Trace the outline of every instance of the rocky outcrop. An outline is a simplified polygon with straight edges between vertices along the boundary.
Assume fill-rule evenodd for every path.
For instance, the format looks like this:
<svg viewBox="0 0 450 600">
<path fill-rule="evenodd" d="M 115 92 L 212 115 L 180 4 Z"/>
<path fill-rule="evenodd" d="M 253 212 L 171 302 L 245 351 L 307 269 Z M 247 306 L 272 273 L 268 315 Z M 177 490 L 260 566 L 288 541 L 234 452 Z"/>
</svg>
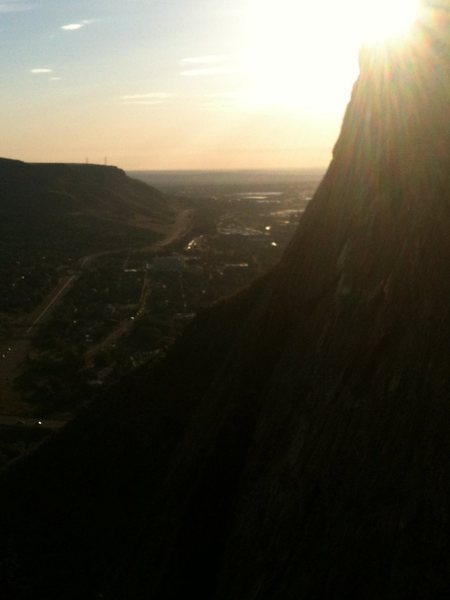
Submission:
<svg viewBox="0 0 450 600">
<path fill-rule="evenodd" d="M 8 514 L 5 580 L 17 597 L 81 597 L 173 599 L 189 595 L 200 600 L 399 599 L 444 597 L 448 589 L 450 447 L 448 429 L 450 418 L 450 224 L 448 107 L 449 103 L 448 49 L 441 33 L 448 22 L 445 10 L 435 10 L 407 45 L 362 54 L 361 69 L 329 169 L 279 267 L 241 295 L 198 316 L 157 372 L 135 374 L 106 399 L 4 478 L 2 515 Z"/>
</svg>

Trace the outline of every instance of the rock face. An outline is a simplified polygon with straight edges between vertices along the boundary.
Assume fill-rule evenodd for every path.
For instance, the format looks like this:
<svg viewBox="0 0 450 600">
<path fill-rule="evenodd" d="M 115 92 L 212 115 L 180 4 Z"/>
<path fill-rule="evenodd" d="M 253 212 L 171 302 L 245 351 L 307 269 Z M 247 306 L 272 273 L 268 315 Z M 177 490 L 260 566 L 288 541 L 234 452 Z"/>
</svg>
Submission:
<svg viewBox="0 0 450 600">
<path fill-rule="evenodd" d="M 148 598 L 166 600 L 189 596 L 202 600 L 431 599 L 445 597 L 449 585 L 450 376 L 450 212 L 448 111 L 450 92 L 447 38 L 448 11 L 435 9 L 406 46 L 362 53 L 361 69 L 329 169 L 279 267 L 239 296 L 198 316 L 156 373 L 141 371 L 27 461 L 10 470 L 3 479 L 1 515 L 8 515 L 3 553 L 4 582 L 14 598 Z"/>
</svg>

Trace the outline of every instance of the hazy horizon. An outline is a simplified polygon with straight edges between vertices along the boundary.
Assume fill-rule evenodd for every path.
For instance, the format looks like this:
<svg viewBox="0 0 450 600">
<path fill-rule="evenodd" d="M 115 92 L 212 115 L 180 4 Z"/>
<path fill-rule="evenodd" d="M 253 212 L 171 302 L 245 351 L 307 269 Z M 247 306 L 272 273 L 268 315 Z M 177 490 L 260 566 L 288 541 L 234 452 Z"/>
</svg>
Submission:
<svg viewBox="0 0 450 600">
<path fill-rule="evenodd" d="M 198 191 L 202 189 L 217 190 L 228 188 L 240 188 L 247 190 L 251 188 L 260 191 L 266 189 L 272 190 L 311 181 L 318 183 L 322 178 L 326 170 L 325 168 L 300 168 L 298 169 L 236 169 L 230 170 L 226 169 L 204 170 L 126 170 L 127 174 L 133 178 L 141 180 L 164 191 L 181 190 L 186 187 Z"/>
</svg>

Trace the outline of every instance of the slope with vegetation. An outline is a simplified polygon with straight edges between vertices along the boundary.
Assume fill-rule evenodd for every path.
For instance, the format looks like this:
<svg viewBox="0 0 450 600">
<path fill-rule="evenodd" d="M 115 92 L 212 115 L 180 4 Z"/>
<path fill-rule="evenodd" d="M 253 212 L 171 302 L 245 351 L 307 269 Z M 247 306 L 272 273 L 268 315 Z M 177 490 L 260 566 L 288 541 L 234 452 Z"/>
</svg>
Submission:
<svg viewBox="0 0 450 600">
<path fill-rule="evenodd" d="M 139 181 L 130 179 L 119 168 L 94 165 L 43 164 L 30 164 L 8 159 L 0 159 L 0 286 L 2 290 L 0 301 L 0 316 L 21 313 L 35 307 L 56 282 L 63 269 L 69 267 L 75 268 L 80 257 L 98 252 L 121 248 L 125 249 L 139 242 L 148 244 L 162 236 L 173 220 L 173 208 L 163 194 Z"/>
</svg>

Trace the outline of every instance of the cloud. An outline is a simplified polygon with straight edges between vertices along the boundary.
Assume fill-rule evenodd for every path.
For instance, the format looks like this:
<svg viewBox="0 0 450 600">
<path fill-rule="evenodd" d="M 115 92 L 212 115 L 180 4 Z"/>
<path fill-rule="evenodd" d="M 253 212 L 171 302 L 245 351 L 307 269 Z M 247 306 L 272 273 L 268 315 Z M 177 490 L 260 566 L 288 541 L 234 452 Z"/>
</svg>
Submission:
<svg viewBox="0 0 450 600">
<path fill-rule="evenodd" d="M 162 92 L 150 92 L 152 93 L 135 94 L 122 96 L 122 100 L 163 100 L 171 98 L 174 96 L 172 93 Z"/>
<path fill-rule="evenodd" d="M 93 23 L 94 23 L 94 20 L 87 19 L 83 19 L 78 23 L 71 23 L 61 26 L 61 30 L 62 29 L 66 31 L 75 31 Z"/>
<path fill-rule="evenodd" d="M 212 111 L 217 110 L 233 110 L 239 107 L 242 103 L 243 97 L 243 93 L 239 91 L 229 91 L 227 92 L 222 92 L 205 94 L 202 96 L 203 100 L 200 106 L 204 109 Z"/>
<path fill-rule="evenodd" d="M 240 91 L 227 91 L 225 92 L 221 92 L 205 94 L 204 97 L 209 99 L 234 100 L 238 100 L 242 98 L 244 94 Z"/>
<path fill-rule="evenodd" d="M 155 106 L 164 104 L 168 100 L 174 97 L 174 94 L 166 92 L 152 92 L 148 93 L 131 94 L 122 96 L 122 104 L 127 105 L 140 105 Z"/>
<path fill-rule="evenodd" d="M 179 73 L 182 77 L 205 77 L 235 73 L 237 69 L 229 63 L 233 56 L 228 54 L 212 54 L 210 55 L 196 56 L 183 58 L 179 61 L 181 66 L 186 68 Z"/>
<path fill-rule="evenodd" d="M 221 54 L 219 55 L 208 55 L 192 57 L 188 57 L 180 59 L 180 64 L 185 66 L 190 65 L 207 65 L 223 63 L 229 61 L 231 57 L 231 55 Z"/>
<path fill-rule="evenodd" d="M 46 68 L 35 68 L 31 69 L 31 71 L 32 74 L 48 74 L 52 72 L 52 69 Z"/>
<path fill-rule="evenodd" d="M 34 9 L 35 5 L 17 0 L 8 0 L 0 3 L 0 13 L 9 13 L 22 12 Z"/>
<path fill-rule="evenodd" d="M 213 76 L 218 75 L 231 74 L 236 72 L 235 68 L 225 66 L 221 67 L 202 68 L 192 69 L 181 71 L 179 75 L 186 77 L 198 77 Z"/>
<path fill-rule="evenodd" d="M 131 105 L 160 106 L 164 104 L 165 103 L 161 100 L 151 100 L 147 101 L 143 100 L 138 100 L 134 101 L 124 101 L 123 100 L 122 105 Z"/>
<path fill-rule="evenodd" d="M 78 30 L 84 27 L 86 25 L 83 23 L 71 23 L 73 24 L 69 24 L 61 26 L 61 29 L 68 31 L 71 31 Z"/>
<path fill-rule="evenodd" d="M 217 112 L 226 111 L 230 111 L 236 108 L 234 107 L 236 106 L 229 104 L 225 103 L 209 102 L 205 102 L 200 105 L 200 108 L 206 111 Z"/>
</svg>

